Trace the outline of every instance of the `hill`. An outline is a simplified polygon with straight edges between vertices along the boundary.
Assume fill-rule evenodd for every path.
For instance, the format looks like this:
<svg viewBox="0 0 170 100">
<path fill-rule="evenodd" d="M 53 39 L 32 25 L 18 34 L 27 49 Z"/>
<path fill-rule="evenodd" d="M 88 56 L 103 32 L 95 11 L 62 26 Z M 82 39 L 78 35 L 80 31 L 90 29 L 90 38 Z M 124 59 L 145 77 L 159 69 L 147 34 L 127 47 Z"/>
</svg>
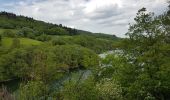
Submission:
<svg viewBox="0 0 170 100">
<path fill-rule="evenodd" d="M 23 16 L 21 15 L 17 15 L 12 13 L 4 12 L 0 12 L 0 28 L 5 29 L 21 29 L 25 27 L 33 29 L 37 35 L 44 33 L 50 35 L 75 35 L 86 34 L 88 35 L 97 37 L 102 38 L 108 37 L 112 39 L 118 39 L 115 35 L 99 34 L 94 34 L 91 32 L 86 31 L 82 30 L 75 29 L 65 26 L 64 26 L 61 24 L 57 25 L 57 24 L 48 23 L 43 21 L 36 20 L 32 18 Z"/>
</svg>

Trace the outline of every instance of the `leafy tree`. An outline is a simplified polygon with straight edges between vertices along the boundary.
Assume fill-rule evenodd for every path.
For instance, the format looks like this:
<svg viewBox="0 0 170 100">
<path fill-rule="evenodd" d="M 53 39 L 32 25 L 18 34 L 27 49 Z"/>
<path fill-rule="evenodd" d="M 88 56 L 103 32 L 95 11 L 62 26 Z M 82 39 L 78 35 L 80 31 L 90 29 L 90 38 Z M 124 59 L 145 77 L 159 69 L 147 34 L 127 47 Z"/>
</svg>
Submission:
<svg viewBox="0 0 170 100">
<path fill-rule="evenodd" d="M 56 38 L 51 41 L 51 42 L 53 46 L 58 45 L 63 45 L 68 44 L 66 39 L 62 38 Z M 70 40 L 70 42 L 71 42 L 71 41 Z"/>
<path fill-rule="evenodd" d="M 99 95 L 100 99 L 105 100 L 123 100 L 122 94 L 122 90 L 120 85 L 118 85 L 118 84 L 115 80 L 105 79 L 106 78 L 103 79 L 99 82 L 96 84 L 96 88 L 99 92 Z"/>
<path fill-rule="evenodd" d="M 41 35 L 36 37 L 37 40 L 45 42 L 45 41 L 49 41 L 51 38 L 51 37 L 45 34 L 43 34 Z"/>
<path fill-rule="evenodd" d="M 35 31 L 33 29 L 26 27 L 24 27 L 18 32 L 19 36 L 31 38 L 33 39 L 35 36 Z"/>
<path fill-rule="evenodd" d="M 35 49 L 35 50 L 31 56 L 32 56 L 32 64 L 31 62 L 32 70 L 31 68 L 32 72 L 31 71 L 30 76 L 32 80 L 36 80 L 44 82 L 46 84 L 47 82 L 51 82 L 50 81 L 55 79 L 58 78 L 57 68 L 50 60 L 50 58 L 48 58 L 50 55 L 49 56 L 47 51 L 45 54 L 45 50 L 44 52 L 40 47 L 39 49 Z"/>
<path fill-rule="evenodd" d="M 46 95 L 48 94 L 46 94 L 48 90 L 46 86 L 43 82 L 39 81 L 31 81 L 26 84 L 21 84 L 19 90 L 17 94 L 14 94 L 15 99 L 22 100 L 28 100 L 41 99 L 39 98 L 43 99 L 46 99 Z"/>
<path fill-rule="evenodd" d="M 132 62 L 134 66 L 135 67 L 134 72 L 138 72 L 136 74 L 135 82 L 134 80 L 128 88 L 129 95 L 128 93 L 128 96 L 132 99 L 146 99 L 150 98 L 155 99 L 167 99 L 169 98 L 168 94 L 170 93 L 169 89 L 170 85 L 169 86 L 170 79 L 166 77 L 170 76 L 169 75 L 168 71 L 170 70 L 168 67 L 170 64 L 167 62 L 170 58 L 168 49 L 169 49 L 169 43 L 165 41 L 169 33 L 163 25 L 162 19 L 159 17 L 154 17 L 153 13 L 145 13 L 146 9 L 144 8 L 143 8 L 139 10 L 135 19 L 136 23 L 135 24 L 130 26 L 129 31 L 127 34 L 129 36 L 129 40 L 125 42 L 128 43 L 127 48 L 126 46 L 128 53 L 130 62 Z"/>
<path fill-rule="evenodd" d="M 26 52 L 24 50 L 20 49 L 14 49 L 14 50 L 8 53 L 1 56 L 0 59 L 1 76 L 1 81 L 11 79 L 18 77 L 25 77 L 27 74 L 28 69 L 26 68 L 28 68 L 28 64 L 25 62 L 26 58 L 25 59 L 26 55 Z"/>
<path fill-rule="evenodd" d="M 73 81 L 69 82 L 64 85 L 64 87 L 63 91 L 60 92 L 63 94 L 63 99 L 76 100 L 81 100 L 79 99 L 84 100 L 98 100 L 100 99 L 99 96 L 97 89 L 95 88 L 95 84 L 93 80 L 85 80 L 85 82 L 81 83 L 78 82 L 78 84 L 75 80 L 75 82 Z"/>
</svg>

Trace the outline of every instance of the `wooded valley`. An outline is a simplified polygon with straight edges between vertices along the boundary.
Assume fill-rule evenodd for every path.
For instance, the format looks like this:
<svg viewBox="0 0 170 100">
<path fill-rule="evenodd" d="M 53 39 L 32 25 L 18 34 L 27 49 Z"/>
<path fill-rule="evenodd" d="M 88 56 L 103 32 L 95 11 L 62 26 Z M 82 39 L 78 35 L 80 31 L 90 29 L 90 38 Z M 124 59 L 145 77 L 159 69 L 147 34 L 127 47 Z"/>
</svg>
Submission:
<svg viewBox="0 0 170 100">
<path fill-rule="evenodd" d="M 126 34 L 126 38 L 120 38 L 114 35 L 110 35 L 101 33 L 94 33 L 90 32 L 67 27 L 61 24 L 59 25 L 36 20 L 35 19 L 6 12 L 0 12 L 0 87 L 0 100 L 170 100 L 170 24 L 170 11 L 169 9 L 161 15 L 156 15 L 152 12 L 148 12 L 146 8 L 141 8 L 137 13 L 134 19 L 135 23 L 129 25 L 129 29 Z M 105 53 L 105 58 L 98 55 Z M 112 51 L 112 53 L 107 53 L 108 51 Z M 120 52 L 113 52 L 118 51 Z"/>
</svg>

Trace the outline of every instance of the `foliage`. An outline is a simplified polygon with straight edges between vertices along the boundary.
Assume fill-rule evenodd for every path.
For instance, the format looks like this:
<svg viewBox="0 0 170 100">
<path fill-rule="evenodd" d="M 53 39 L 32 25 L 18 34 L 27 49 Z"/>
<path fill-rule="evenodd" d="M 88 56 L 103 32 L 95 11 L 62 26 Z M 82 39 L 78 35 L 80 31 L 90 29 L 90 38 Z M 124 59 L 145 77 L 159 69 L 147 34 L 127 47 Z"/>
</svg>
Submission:
<svg viewBox="0 0 170 100">
<path fill-rule="evenodd" d="M 92 51 L 88 49 L 84 48 L 80 46 L 72 45 L 64 45 L 58 46 L 60 45 L 56 46 L 55 46 L 53 50 L 52 48 L 52 52 L 54 52 L 53 56 L 52 57 L 52 58 L 55 62 L 56 63 L 62 68 L 74 68 L 81 67 L 88 68 L 97 67 L 99 64 L 98 56 Z"/>
<path fill-rule="evenodd" d="M 10 30 L 5 30 L 2 35 L 8 37 L 12 37 L 12 38 L 17 36 L 17 34 Z"/>
<path fill-rule="evenodd" d="M 26 84 L 27 85 L 23 84 L 21 85 L 18 91 L 14 96 L 15 99 L 20 100 L 30 100 L 41 99 L 45 99 L 47 94 L 46 94 L 48 90 L 47 87 L 43 82 L 39 81 L 31 81 Z"/>
<path fill-rule="evenodd" d="M 65 89 L 61 90 L 61 97 L 65 100 L 81 100 L 79 99 L 84 100 L 100 100 L 98 99 L 103 100 L 122 100 L 122 97 L 121 92 L 122 94 L 121 88 L 116 82 L 111 80 L 105 79 L 102 80 L 98 82 L 95 82 L 93 78 L 91 77 L 89 77 L 89 78 L 83 81 L 70 81 L 66 83 L 65 82 L 64 88 Z"/>
<path fill-rule="evenodd" d="M 63 98 L 65 100 L 69 100 L 67 99 L 72 100 L 81 100 L 79 99 L 84 100 L 98 100 L 99 98 L 98 92 L 96 88 L 95 90 L 95 85 L 93 81 L 94 80 L 86 80 L 86 81 L 82 83 L 78 83 L 73 81 L 66 83 L 64 87 L 65 87 L 63 91 L 62 90 Z"/>
<path fill-rule="evenodd" d="M 163 21 L 168 19 L 167 14 L 156 17 L 151 13 L 145 13 L 146 9 L 144 8 L 137 13 L 137 17 L 135 19 L 136 23 L 130 26 L 130 28 L 127 34 L 130 37 L 124 40 L 124 46 L 122 54 L 115 54 L 109 55 L 104 59 L 102 61 L 102 67 L 98 69 L 98 73 L 95 78 L 99 81 L 105 78 L 111 79 L 112 80 L 116 80 L 120 85 L 122 89 L 123 98 L 125 98 L 128 100 L 167 100 L 170 98 L 168 94 L 170 93 L 169 89 L 170 87 L 169 82 L 170 84 L 170 79 L 168 78 L 169 74 L 169 62 L 170 58 L 169 53 L 170 55 L 169 49 L 170 45 L 169 38 L 169 27 L 168 29 L 169 24 L 168 24 Z"/>
<path fill-rule="evenodd" d="M 168 69 L 169 64 L 168 61 L 170 60 L 169 51 L 169 46 L 170 44 L 166 40 L 169 34 L 165 27 L 164 26 L 162 21 L 162 17 L 154 17 L 152 13 L 145 13 L 146 9 L 142 8 L 137 14 L 136 18 L 135 19 L 136 23 L 135 24 L 130 26 L 129 31 L 127 34 L 129 36 L 129 40 L 125 42 L 128 43 L 127 47 L 128 55 L 134 59 L 129 59 L 133 64 L 135 68 L 134 70 L 136 73 L 137 71 L 135 80 L 128 86 L 128 92 L 129 92 L 128 96 L 132 99 L 138 98 L 139 100 L 148 98 L 148 96 L 153 98 L 154 99 L 167 99 L 169 98 L 168 94 L 170 93 L 169 88 L 170 90 L 170 85 L 167 83 L 170 83 L 170 79 L 168 78 L 169 74 L 169 67 Z"/>
<path fill-rule="evenodd" d="M 17 49 L 15 49 L 15 50 L 11 52 L 8 54 L 1 55 L 0 60 L 1 76 L 0 80 L 3 81 L 1 80 L 5 80 L 10 79 L 15 77 L 13 76 L 21 76 L 22 74 L 26 74 L 24 71 L 25 67 L 29 65 L 25 64 L 23 57 L 24 56 L 26 56 L 25 52 L 23 51 L 24 50 L 20 51 Z"/>
<path fill-rule="evenodd" d="M 100 99 L 105 100 L 122 100 L 123 98 L 122 99 L 122 95 L 121 92 L 122 94 L 122 90 L 121 87 L 117 84 L 119 83 L 115 83 L 117 82 L 106 78 L 105 80 L 105 78 L 103 79 L 98 83 L 97 83 L 96 87 L 99 92 Z"/>
<path fill-rule="evenodd" d="M 65 45 L 61 46 L 49 47 L 44 49 L 44 46 L 34 47 L 23 48 L 19 48 L 19 43 L 18 45 L 16 40 L 13 46 L 12 44 L 13 50 L 1 55 L 0 57 L 1 79 L 2 80 L 9 79 L 17 77 L 22 78 L 30 78 L 34 80 L 40 80 L 44 82 L 47 82 L 56 78 L 61 74 L 57 72 L 62 70 L 66 71 L 72 68 L 84 67 L 85 68 L 93 68 L 98 66 L 99 64 L 98 56 L 92 51 L 88 49 L 80 47 L 81 46 L 75 46 Z"/>
<path fill-rule="evenodd" d="M 23 27 L 18 33 L 19 36 L 23 37 L 27 37 L 32 39 L 35 38 L 36 32 L 32 29 L 27 27 Z"/>
<path fill-rule="evenodd" d="M 36 37 L 35 39 L 43 42 L 51 40 L 51 36 L 44 34 L 41 35 Z"/>
<path fill-rule="evenodd" d="M 96 38 L 92 36 L 82 35 L 78 35 L 76 36 L 60 36 L 53 38 L 51 42 L 52 44 L 52 45 L 56 46 L 54 45 L 59 45 L 72 44 L 72 45 L 74 44 L 82 46 L 90 49 L 95 51 L 97 53 L 102 53 L 102 52 L 117 48 L 118 47 L 113 45 L 117 43 L 113 42 L 115 41 L 109 40 L 98 38 Z"/>
</svg>

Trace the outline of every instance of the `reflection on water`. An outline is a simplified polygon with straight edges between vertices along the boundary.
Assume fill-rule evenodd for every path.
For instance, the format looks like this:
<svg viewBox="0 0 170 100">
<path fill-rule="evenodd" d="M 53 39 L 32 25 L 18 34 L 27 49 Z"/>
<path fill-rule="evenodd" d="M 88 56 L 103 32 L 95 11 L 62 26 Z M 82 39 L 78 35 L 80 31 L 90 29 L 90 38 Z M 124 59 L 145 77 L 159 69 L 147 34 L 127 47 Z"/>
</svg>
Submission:
<svg viewBox="0 0 170 100">
<path fill-rule="evenodd" d="M 67 73 L 61 78 L 55 81 L 51 84 L 51 90 L 55 90 L 56 91 L 62 89 L 62 88 L 64 84 L 65 83 L 71 81 L 76 81 L 74 82 L 78 81 L 82 81 L 88 78 L 88 77 L 91 73 L 91 71 L 89 70 L 82 69 L 78 69 L 76 70 L 75 70 L 69 73 Z"/>
</svg>

